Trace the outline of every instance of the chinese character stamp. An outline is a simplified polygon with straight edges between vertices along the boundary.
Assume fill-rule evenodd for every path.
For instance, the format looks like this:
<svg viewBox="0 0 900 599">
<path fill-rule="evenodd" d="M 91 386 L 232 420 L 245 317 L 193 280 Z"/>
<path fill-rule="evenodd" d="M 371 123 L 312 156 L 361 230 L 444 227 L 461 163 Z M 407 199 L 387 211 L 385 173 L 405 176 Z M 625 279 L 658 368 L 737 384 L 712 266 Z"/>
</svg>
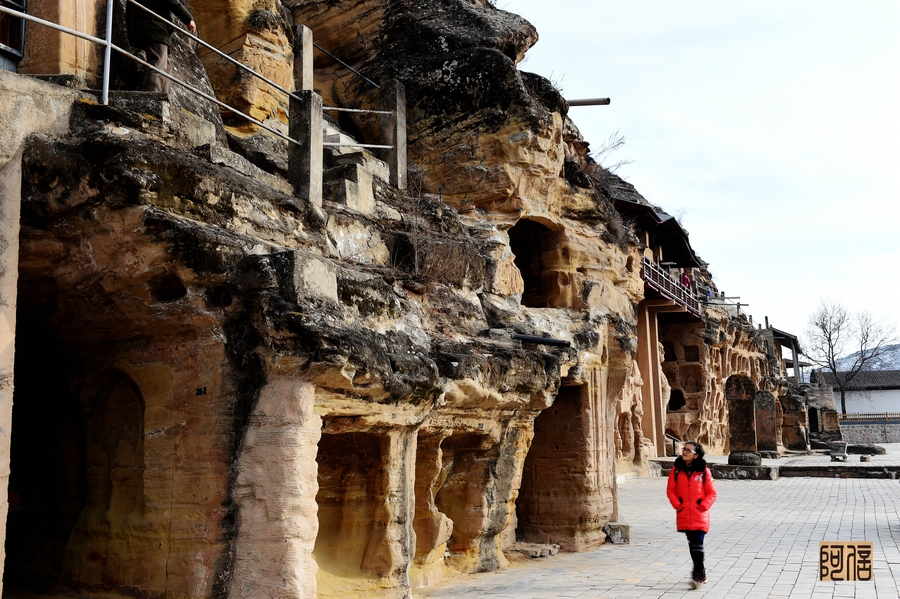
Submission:
<svg viewBox="0 0 900 599">
<path fill-rule="evenodd" d="M 873 542 L 824 542 L 820 543 L 819 558 L 819 581 L 873 581 Z"/>
</svg>

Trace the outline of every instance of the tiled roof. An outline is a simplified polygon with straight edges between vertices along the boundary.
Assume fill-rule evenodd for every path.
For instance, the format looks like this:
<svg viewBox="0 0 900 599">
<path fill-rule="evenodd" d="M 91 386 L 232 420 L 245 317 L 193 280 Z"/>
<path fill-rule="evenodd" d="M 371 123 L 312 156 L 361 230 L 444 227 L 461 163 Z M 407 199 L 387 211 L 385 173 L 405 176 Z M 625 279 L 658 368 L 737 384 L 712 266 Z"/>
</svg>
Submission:
<svg viewBox="0 0 900 599">
<path fill-rule="evenodd" d="M 860 371 L 849 384 L 847 390 L 871 390 L 900 389 L 900 370 L 882 370 L 878 371 Z M 835 376 L 830 372 L 824 371 L 819 371 L 816 376 L 823 376 L 827 385 L 835 386 Z M 840 375 L 844 375 L 844 372 L 839 372 Z"/>
</svg>

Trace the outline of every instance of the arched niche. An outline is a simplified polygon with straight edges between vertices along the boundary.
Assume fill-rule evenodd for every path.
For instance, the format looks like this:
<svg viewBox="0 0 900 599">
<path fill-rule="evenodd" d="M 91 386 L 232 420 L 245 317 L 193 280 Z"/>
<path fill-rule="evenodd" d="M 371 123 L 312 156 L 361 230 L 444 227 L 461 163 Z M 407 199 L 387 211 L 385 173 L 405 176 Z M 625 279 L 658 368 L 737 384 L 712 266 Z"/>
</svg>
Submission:
<svg viewBox="0 0 900 599">
<path fill-rule="evenodd" d="M 564 272 L 553 270 L 553 262 L 558 262 L 559 257 L 553 257 L 552 253 L 560 249 L 561 244 L 560 233 L 535 220 L 522 219 L 509 230 L 510 246 L 515 257 L 514 262 L 522 277 L 524 284 L 524 289 L 521 301 L 523 306 L 540 308 L 545 307 L 558 307 L 560 297 L 566 297 L 571 294 L 561 292 L 560 285 L 570 283 Z M 566 249 L 562 247 L 561 252 L 565 253 Z"/>
</svg>

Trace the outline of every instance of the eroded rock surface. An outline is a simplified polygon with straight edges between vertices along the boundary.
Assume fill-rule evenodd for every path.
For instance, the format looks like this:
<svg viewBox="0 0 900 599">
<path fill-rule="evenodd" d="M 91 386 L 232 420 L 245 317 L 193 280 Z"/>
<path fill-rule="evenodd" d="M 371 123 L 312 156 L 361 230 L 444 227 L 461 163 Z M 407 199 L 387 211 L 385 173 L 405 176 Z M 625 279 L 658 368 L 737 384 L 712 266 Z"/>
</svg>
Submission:
<svg viewBox="0 0 900 599">
<path fill-rule="evenodd" d="M 257 3 L 195 0 L 189 3 L 207 40 L 287 86 L 292 78 L 291 20 L 311 27 L 318 43 L 375 81 L 400 80 L 407 89 L 412 186 L 403 192 L 388 185 L 385 165 L 366 151 L 325 149 L 327 195 L 321 209 L 295 194 L 281 176 L 287 153 L 280 142 L 234 142 L 252 130 L 178 94 L 165 106 L 192 114 L 156 117 L 125 99 L 112 109 L 83 101 L 74 105 L 70 134 L 42 133 L 23 144 L 15 413 L 11 484 L 25 509 L 10 514 L 7 584 L 46 593 L 72 588 L 151 597 L 405 597 L 448 576 L 505 567 L 504 551 L 519 541 L 578 552 L 605 542 L 604 527 L 617 516 L 616 475 L 646 474 L 649 458 L 666 451 L 644 434 L 647 418 L 682 437 L 700 439 L 714 453 L 726 450 L 725 379 L 740 373 L 759 385 L 767 373 L 765 357 L 743 320 L 714 309 L 661 325 L 647 352 L 664 352 L 653 371 L 638 368 L 638 305 L 646 299 L 641 259 L 654 251 L 647 236 L 626 226 L 611 202 L 618 180 L 593 162 L 561 96 L 549 82 L 515 67 L 537 36 L 531 24 L 484 1 L 343 0 Z M 201 52 L 215 94 L 265 120 L 284 121 L 284 104 L 269 86 L 238 77 L 231 67 Z M 316 87 L 329 105 L 377 107 L 377 92 L 346 69 L 317 54 Z M 378 136 L 374 120 L 346 115 L 333 122 L 366 142 Z M 663 400 L 650 414 L 643 392 L 650 380 Z M 659 412 L 678 390 L 684 407 Z M 231 141 L 252 163 L 228 152 L 225 129 Z M 182 47 L 177 61 L 197 67 Z M 198 124 L 178 134 L 173 122 Z"/>
</svg>

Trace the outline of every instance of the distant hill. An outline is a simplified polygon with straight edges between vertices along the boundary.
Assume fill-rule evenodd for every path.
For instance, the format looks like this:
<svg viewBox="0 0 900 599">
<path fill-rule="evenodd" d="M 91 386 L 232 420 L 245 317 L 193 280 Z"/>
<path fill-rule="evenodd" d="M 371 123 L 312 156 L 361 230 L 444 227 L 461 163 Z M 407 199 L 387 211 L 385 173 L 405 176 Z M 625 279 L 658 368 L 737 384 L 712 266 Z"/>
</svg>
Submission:
<svg viewBox="0 0 900 599">
<path fill-rule="evenodd" d="M 896 344 L 887 347 L 887 351 L 880 357 L 866 364 L 865 370 L 900 370 L 900 344 Z M 845 371 L 850 369 L 854 360 L 860 352 L 855 353 L 842 358 L 837 361 L 838 371 Z"/>
</svg>

